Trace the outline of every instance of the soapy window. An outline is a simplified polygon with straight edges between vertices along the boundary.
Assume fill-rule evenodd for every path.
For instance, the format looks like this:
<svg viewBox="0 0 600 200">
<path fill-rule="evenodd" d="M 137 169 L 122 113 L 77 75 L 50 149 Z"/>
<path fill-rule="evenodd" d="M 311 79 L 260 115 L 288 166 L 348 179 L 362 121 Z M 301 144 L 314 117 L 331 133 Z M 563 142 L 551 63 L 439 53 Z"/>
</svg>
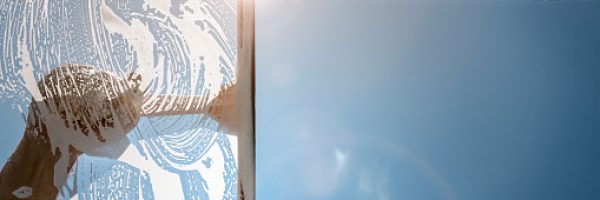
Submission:
<svg viewBox="0 0 600 200">
<path fill-rule="evenodd" d="M 236 1 L 125 0 L 56 1 L 41 0 L 37 1 L 0 1 L 0 53 L 0 101 L 2 137 L 1 158 L 6 159 L 0 180 L 0 199 L 26 198 L 41 199 L 107 199 L 237 199 L 237 119 L 233 105 L 236 93 L 236 68 L 237 50 Z"/>
</svg>

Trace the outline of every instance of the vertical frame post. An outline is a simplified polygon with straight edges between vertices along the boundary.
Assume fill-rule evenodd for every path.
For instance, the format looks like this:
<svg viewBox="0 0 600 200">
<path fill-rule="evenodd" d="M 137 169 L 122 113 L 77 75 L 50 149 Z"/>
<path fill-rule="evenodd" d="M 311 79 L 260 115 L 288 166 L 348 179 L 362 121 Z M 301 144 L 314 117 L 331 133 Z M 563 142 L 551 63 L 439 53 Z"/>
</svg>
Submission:
<svg viewBox="0 0 600 200">
<path fill-rule="evenodd" d="M 255 86 L 254 88 L 255 77 L 255 9 L 253 0 L 238 0 L 237 10 L 238 9 L 237 17 L 238 33 L 237 78 L 238 92 L 237 99 L 239 103 L 240 119 L 240 132 L 238 136 L 238 199 L 243 200 L 255 200 L 255 103 Z"/>
</svg>

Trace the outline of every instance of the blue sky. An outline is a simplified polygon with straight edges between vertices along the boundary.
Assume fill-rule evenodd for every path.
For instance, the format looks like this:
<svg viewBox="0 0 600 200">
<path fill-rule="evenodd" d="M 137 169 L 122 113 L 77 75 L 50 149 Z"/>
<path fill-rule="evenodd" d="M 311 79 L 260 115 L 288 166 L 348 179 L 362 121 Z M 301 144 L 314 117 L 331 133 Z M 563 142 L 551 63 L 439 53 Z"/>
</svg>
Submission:
<svg viewBox="0 0 600 200">
<path fill-rule="evenodd" d="M 257 199 L 600 199 L 600 160 L 597 155 L 600 150 L 600 36 L 600 2 L 465 1 L 460 2 L 366 1 L 258 1 L 257 6 Z"/>
<path fill-rule="evenodd" d="M 600 199 L 600 157 L 600 71 L 600 2 L 465 1 L 425 2 L 403 1 L 273 1 L 257 1 L 256 31 L 257 123 L 257 199 L 572 199 Z M 3 138 L 0 142 L 0 160 L 8 157 L 22 136 L 24 124 L 21 116 L 2 103 L 0 109 Z"/>
</svg>

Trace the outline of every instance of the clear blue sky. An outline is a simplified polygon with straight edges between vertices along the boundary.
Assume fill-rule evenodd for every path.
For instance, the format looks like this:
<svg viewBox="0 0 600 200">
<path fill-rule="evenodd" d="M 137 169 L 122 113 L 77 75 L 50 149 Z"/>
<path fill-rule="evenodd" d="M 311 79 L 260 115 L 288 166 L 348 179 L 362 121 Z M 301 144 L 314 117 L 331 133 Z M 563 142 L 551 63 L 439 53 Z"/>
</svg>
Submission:
<svg viewBox="0 0 600 200">
<path fill-rule="evenodd" d="M 514 1 L 468 2 L 344 1 L 261 1 L 257 2 L 257 80 L 257 199 L 516 199 L 600 199 L 600 25 L 600 2 L 528 2 Z M 3 103 L 0 107 L 1 126 L 3 138 L 0 142 L 0 160 L 8 157 L 22 136 L 24 124 L 20 115 Z"/>
<path fill-rule="evenodd" d="M 257 6 L 257 199 L 556 199 L 600 199 L 600 34 L 600 2 L 530 2 L 514 1 L 468 2 L 342 1 L 258 1 Z"/>
</svg>

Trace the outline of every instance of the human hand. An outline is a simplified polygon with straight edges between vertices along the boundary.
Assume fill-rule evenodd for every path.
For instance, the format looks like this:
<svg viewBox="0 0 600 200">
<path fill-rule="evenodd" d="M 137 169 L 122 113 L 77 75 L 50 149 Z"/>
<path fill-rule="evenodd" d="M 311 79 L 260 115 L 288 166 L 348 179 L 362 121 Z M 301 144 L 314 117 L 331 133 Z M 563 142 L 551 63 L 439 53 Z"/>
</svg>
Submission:
<svg viewBox="0 0 600 200">
<path fill-rule="evenodd" d="M 131 76 L 126 80 L 105 72 L 99 71 L 89 66 L 79 65 L 64 65 L 53 70 L 40 81 L 38 85 L 41 95 L 41 99 L 35 99 L 30 108 L 28 126 L 34 126 L 33 131 L 29 133 L 32 138 L 51 143 L 54 146 L 71 146 L 83 153 L 92 152 L 99 148 L 116 142 L 123 139 L 136 125 L 140 118 L 141 93 L 135 84 L 140 80 L 133 80 Z"/>
</svg>

